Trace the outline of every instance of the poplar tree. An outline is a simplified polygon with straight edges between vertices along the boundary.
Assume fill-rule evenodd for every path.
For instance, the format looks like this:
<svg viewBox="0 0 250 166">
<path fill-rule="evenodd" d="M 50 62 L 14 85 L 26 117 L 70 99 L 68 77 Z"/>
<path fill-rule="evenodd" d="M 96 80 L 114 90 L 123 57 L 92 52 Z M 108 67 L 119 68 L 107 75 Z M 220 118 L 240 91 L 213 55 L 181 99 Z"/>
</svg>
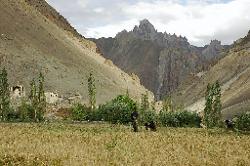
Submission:
<svg viewBox="0 0 250 166">
<path fill-rule="evenodd" d="M 92 72 L 90 72 L 88 79 L 88 86 L 89 102 L 90 106 L 92 110 L 95 109 L 96 103 L 96 90 L 95 79 Z"/>
<path fill-rule="evenodd" d="M 208 84 L 206 93 L 205 97 L 206 101 L 204 112 L 203 121 L 204 125 L 208 128 L 219 127 L 221 122 L 221 111 L 222 107 L 221 100 L 221 89 L 220 85 L 218 81 L 216 81 L 213 85 Z"/>
<path fill-rule="evenodd" d="M 213 88 L 215 89 L 213 89 L 214 101 L 213 105 L 214 115 L 213 113 L 214 117 L 212 118 L 214 118 L 214 122 L 215 126 L 220 126 L 222 114 L 221 113 L 222 108 L 221 99 L 221 88 L 219 82 L 220 81 L 216 81 L 216 83 L 215 83 Z"/>
<path fill-rule="evenodd" d="M 172 112 L 173 110 L 173 105 L 171 96 L 166 97 L 163 101 L 163 110 L 167 112 Z"/>
<path fill-rule="evenodd" d="M 4 121 L 8 120 L 8 115 L 10 111 L 10 94 L 8 80 L 8 76 L 7 71 L 4 67 L 0 73 L 0 106 L 1 116 L 1 120 Z"/>
<path fill-rule="evenodd" d="M 39 121 L 43 120 L 46 109 L 46 100 L 44 86 L 44 77 L 42 73 L 40 72 L 39 76 L 38 85 L 38 94 L 37 98 L 38 102 L 38 106 L 37 117 L 38 121 Z"/>
<path fill-rule="evenodd" d="M 3 113 L 2 102 L 3 88 L 2 83 L 2 79 L 3 75 L 2 74 L 2 70 L 0 70 L 0 120 L 4 119 L 3 118 Z"/>
<path fill-rule="evenodd" d="M 210 126 L 210 118 L 212 109 L 213 97 L 211 91 L 212 93 L 212 87 L 209 83 L 207 86 L 207 89 L 205 95 L 205 100 L 206 100 L 204 112 L 203 118 L 202 122 L 203 120 L 203 124 L 209 128 Z"/>
<path fill-rule="evenodd" d="M 150 106 L 149 102 L 148 93 L 147 91 L 145 94 L 142 94 L 141 101 L 141 109 L 144 110 L 148 110 Z"/>
<path fill-rule="evenodd" d="M 30 89 L 31 87 L 29 97 L 31 105 L 34 111 L 33 118 L 36 122 L 37 120 L 37 107 L 38 103 L 37 90 L 35 79 L 33 79 L 30 84 Z"/>
</svg>

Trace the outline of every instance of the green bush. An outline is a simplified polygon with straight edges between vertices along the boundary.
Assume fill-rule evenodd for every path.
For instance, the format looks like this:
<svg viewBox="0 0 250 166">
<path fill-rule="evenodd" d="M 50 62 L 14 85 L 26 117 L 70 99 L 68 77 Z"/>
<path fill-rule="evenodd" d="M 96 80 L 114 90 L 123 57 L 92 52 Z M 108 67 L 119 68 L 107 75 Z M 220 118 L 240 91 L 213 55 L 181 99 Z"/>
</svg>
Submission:
<svg viewBox="0 0 250 166">
<path fill-rule="evenodd" d="M 248 113 L 244 114 L 243 114 L 235 118 L 235 129 L 243 131 L 250 131 L 250 114 Z"/>
<path fill-rule="evenodd" d="M 158 117 L 157 113 L 153 110 L 147 109 L 149 110 L 140 110 L 139 113 L 139 124 L 144 125 L 146 123 L 153 121 L 153 122 L 157 122 L 158 118 Z"/>
<path fill-rule="evenodd" d="M 87 110 L 87 115 L 86 120 L 91 121 L 103 121 L 103 117 L 102 112 L 101 113 L 99 109 L 91 109 L 90 107 L 88 112 Z"/>
<path fill-rule="evenodd" d="M 35 121 L 35 109 L 32 105 L 25 103 L 27 102 L 22 102 L 21 106 L 17 108 L 18 119 L 23 122 L 34 121 Z"/>
<path fill-rule="evenodd" d="M 90 112 L 90 108 L 89 108 L 85 105 L 83 105 L 79 103 L 76 104 L 75 103 L 71 109 L 71 115 L 73 120 L 78 121 L 83 121 L 88 120 L 88 119 Z"/>
<path fill-rule="evenodd" d="M 188 112 L 188 111 L 177 112 L 173 112 L 161 111 L 159 114 L 159 121 L 163 126 L 172 127 L 200 127 L 201 118 L 199 117 L 197 113 Z"/>
<path fill-rule="evenodd" d="M 14 122 L 18 121 L 20 116 L 19 112 L 16 111 L 12 108 L 11 108 L 7 115 L 7 120 L 10 122 Z"/>
<path fill-rule="evenodd" d="M 10 110 L 7 115 L 7 120 L 11 122 L 26 122 L 35 121 L 35 109 L 32 107 L 33 106 L 24 101 L 23 100 L 21 104 L 15 111 L 12 107 Z"/>
<path fill-rule="evenodd" d="M 101 116 L 103 120 L 106 121 L 113 123 L 117 123 L 126 124 L 130 122 L 131 122 L 131 113 L 137 110 L 136 102 L 133 101 L 129 96 L 125 95 L 121 95 L 116 98 L 112 100 L 112 101 L 100 106 L 98 111 L 98 115 L 100 118 Z"/>
</svg>

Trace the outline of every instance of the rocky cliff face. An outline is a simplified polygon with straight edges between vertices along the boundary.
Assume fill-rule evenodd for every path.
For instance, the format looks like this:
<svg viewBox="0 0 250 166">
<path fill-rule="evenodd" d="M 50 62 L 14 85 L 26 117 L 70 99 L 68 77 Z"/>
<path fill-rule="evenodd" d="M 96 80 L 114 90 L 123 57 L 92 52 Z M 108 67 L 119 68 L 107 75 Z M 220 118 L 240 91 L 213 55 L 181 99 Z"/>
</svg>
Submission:
<svg viewBox="0 0 250 166">
<path fill-rule="evenodd" d="M 149 89 L 154 92 L 157 98 L 160 99 L 167 95 L 170 95 L 189 74 L 195 73 L 210 66 L 205 62 L 211 62 L 215 59 L 218 59 L 219 55 L 225 48 L 220 42 L 216 40 L 212 41 L 210 45 L 201 48 L 190 45 L 187 38 L 173 34 L 173 35 L 166 33 L 158 32 L 148 20 L 142 20 L 139 26 L 135 26 L 133 30 L 128 32 L 125 30 L 117 34 L 115 38 L 108 38 L 92 39 L 97 45 L 104 57 L 111 60 L 122 69 L 130 73 L 134 73 L 139 76 L 142 84 Z"/>
</svg>

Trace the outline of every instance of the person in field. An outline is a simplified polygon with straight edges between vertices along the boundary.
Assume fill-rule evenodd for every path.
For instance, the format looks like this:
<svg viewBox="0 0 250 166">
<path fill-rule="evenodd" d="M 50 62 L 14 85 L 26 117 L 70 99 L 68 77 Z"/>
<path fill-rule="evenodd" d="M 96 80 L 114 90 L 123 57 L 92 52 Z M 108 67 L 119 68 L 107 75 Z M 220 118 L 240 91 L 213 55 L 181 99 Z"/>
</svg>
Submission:
<svg viewBox="0 0 250 166">
<path fill-rule="evenodd" d="M 147 131 L 148 130 L 150 129 L 152 131 L 156 132 L 157 131 L 156 127 L 156 123 L 152 120 L 153 121 L 148 122 L 147 121 L 144 125 Z"/>
<path fill-rule="evenodd" d="M 137 118 L 138 120 L 139 115 L 137 111 L 134 111 L 131 115 L 132 124 L 133 130 L 134 132 L 138 132 L 139 131 L 138 127 L 138 123 Z"/>
</svg>

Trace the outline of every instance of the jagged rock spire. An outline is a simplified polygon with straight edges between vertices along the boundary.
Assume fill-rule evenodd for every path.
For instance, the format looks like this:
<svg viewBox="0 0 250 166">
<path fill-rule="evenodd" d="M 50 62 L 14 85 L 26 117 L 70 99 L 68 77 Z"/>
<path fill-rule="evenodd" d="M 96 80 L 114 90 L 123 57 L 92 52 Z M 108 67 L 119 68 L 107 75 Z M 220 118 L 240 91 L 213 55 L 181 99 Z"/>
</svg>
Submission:
<svg viewBox="0 0 250 166">
<path fill-rule="evenodd" d="M 133 31 L 133 32 L 137 37 L 150 40 L 155 39 L 155 38 L 157 34 L 157 32 L 153 25 L 146 19 L 145 19 L 141 21 L 140 20 L 140 24 L 139 26 L 135 26 L 134 30 Z"/>
<path fill-rule="evenodd" d="M 154 25 L 150 23 L 149 20 L 145 19 L 141 21 L 140 22 L 139 28 L 144 32 L 151 33 L 155 33 L 156 31 L 154 26 L 152 26 Z"/>
</svg>

